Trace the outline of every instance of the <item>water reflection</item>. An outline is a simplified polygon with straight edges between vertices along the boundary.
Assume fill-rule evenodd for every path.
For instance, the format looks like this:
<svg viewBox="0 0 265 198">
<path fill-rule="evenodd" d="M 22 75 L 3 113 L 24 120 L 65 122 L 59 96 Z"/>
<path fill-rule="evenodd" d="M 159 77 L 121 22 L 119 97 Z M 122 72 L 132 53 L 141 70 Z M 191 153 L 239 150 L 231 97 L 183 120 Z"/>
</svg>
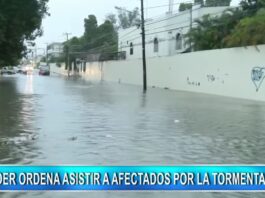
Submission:
<svg viewBox="0 0 265 198">
<path fill-rule="evenodd" d="M 27 75 L 26 78 L 25 87 L 24 94 L 34 94 L 33 85 L 33 75 Z"/>
<path fill-rule="evenodd" d="M 167 90 L 151 89 L 144 95 L 140 87 L 107 83 L 95 84 L 88 82 L 75 80 L 73 81 L 54 77 L 20 76 L 15 78 L 1 78 L 0 84 L 0 163 L 45 165 L 51 164 L 120 165 L 165 165 L 188 164 L 264 164 L 265 148 L 264 144 L 265 136 L 263 130 L 265 126 L 265 107 L 264 103 L 182 92 L 176 92 Z M 250 194 L 232 193 L 228 194 L 218 193 L 205 194 L 167 193 L 89 193 L 89 197 L 177 197 L 232 197 L 248 197 Z M 3 194 L 3 197 L 75 197 L 79 194 L 53 193 L 20 193 L 16 194 Z M 262 194 L 252 194 L 252 197 L 262 197 Z"/>
<path fill-rule="evenodd" d="M 34 125 L 35 114 L 34 113 L 34 106 L 36 99 L 31 95 L 24 95 L 19 93 L 17 87 L 17 82 L 15 78 L 8 78 L 6 79 L 1 79 L 0 82 L 0 147 L 1 151 L 0 162 L 2 164 L 29 164 L 32 162 L 32 158 L 39 155 L 37 147 L 35 145 L 34 141 L 37 137 L 37 131 Z"/>
</svg>

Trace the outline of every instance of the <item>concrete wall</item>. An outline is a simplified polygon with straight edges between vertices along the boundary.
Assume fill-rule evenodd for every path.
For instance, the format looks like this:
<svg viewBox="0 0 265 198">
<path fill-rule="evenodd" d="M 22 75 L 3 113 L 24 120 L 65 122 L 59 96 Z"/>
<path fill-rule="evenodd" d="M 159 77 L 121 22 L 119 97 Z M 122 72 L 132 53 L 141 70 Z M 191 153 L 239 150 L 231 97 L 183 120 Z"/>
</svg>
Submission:
<svg viewBox="0 0 265 198">
<path fill-rule="evenodd" d="M 147 61 L 148 75 L 148 86 L 152 87 L 167 88 L 175 90 L 179 90 L 204 93 L 232 97 L 265 101 L 265 82 L 263 82 L 265 75 L 265 44 L 257 47 L 223 49 L 197 52 L 164 57 L 149 58 Z M 119 61 L 113 61 L 102 63 L 93 63 L 87 64 L 87 68 L 86 72 L 81 74 L 86 80 L 101 80 L 138 85 L 142 85 L 142 61 L 138 59 L 137 60 Z"/>
<path fill-rule="evenodd" d="M 92 81 L 100 81 L 104 80 L 103 69 L 104 64 L 106 66 L 111 62 L 104 62 L 106 63 L 100 62 L 91 62 L 93 63 L 89 62 L 91 63 L 86 63 L 86 72 L 81 72 L 80 75 L 85 79 Z M 114 67 L 113 69 L 115 69 Z M 115 71 L 114 72 L 115 74 Z"/>
<path fill-rule="evenodd" d="M 65 64 L 61 64 L 61 67 L 59 67 L 54 63 L 50 63 L 50 69 L 52 74 L 57 74 L 65 76 L 67 76 L 68 73 L 67 72 L 65 69 Z"/>
</svg>

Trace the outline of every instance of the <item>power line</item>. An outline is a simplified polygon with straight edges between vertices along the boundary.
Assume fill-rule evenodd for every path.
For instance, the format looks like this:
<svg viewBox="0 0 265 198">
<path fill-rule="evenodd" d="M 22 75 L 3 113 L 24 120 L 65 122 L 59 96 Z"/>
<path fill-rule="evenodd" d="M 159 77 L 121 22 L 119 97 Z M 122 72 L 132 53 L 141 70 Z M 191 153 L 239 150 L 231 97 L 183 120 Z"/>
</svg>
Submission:
<svg viewBox="0 0 265 198">
<path fill-rule="evenodd" d="M 167 17 L 163 19 L 149 23 L 146 24 L 146 26 L 147 26 L 158 23 L 165 21 L 169 19 L 175 18 L 175 17 L 184 15 L 185 14 L 187 13 L 184 11 L 183 12 L 176 14 L 172 15 L 174 16 Z M 191 10 L 194 11 L 201 9 L 201 7 L 198 8 Z"/>
<path fill-rule="evenodd" d="M 186 20 L 178 23 L 170 24 L 165 26 L 161 26 L 159 27 L 146 30 L 146 32 L 153 31 L 151 30 L 161 29 L 166 27 L 170 27 L 171 26 L 186 23 L 184 22 L 189 22 L 189 20 Z M 121 36 L 121 37 L 118 38 L 121 39 L 122 39 L 127 36 L 131 34 L 137 30 L 139 29 L 134 29 L 134 30 L 126 34 Z"/>
<path fill-rule="evenodd" d="M 147 34 L 145 35 L 151 35 L 155 34 L 160 33 L 171 31 L 184 28 L 189 27 L 191 26 L 189 25 L 185 26 L 179 27 L 178 28 L 168 29 L 164 31 L 154 32 Z"/>
<path fill-rule="evenodd" d="M 183 11 L 178 13 L 176 13 L 171 16 L 161 19 L 157 21 L 155 20 L 161 18 L 165 16 L 165 14 L 155 15 L 157 16 L 152 17 L 152 19 L 151 20 L 155 22 L 153 22 L 147 23 L 146 26 L 150 25 L 164 21 L 165 21 L 172 18 L 184 15 L 185 13 L 186 15 L 188 10 Z M 221 11 L 209 14 L 210 15 L 217 15 L 217 14 L 225 12 L 227 10 L 222 10 L 224 11 Z M 201 9 L 203 9 L 206 7 L 199 7 L 191 10 L 194 11 Z M 199 5 L 197 4 L 192 4 L 195 5 Z M 233 9 L 231 6 L 230 9 Z"/>
<path fill-rule="evenodd" d="M 146 22 L 145 26 L 147 26 L 158 23 L 165 21 L 169 19 L 175 18 L 175 17 L 184 15 L 185 13 L 186 15 L 186 12 L 182 12 L 180 13 L 172 15 L 174 16 L 167 17 L 163 19 L 157 20 L 159 21 L 149 22 L 151 23 Z M 138 28 L 136 28 L 129 32 L 124 35 L 123 35 L 120 37 L 118 38 L 121 39 L 129 35 L 138 30 Z M 167 5 L 162 5 L 158 6 L 155 6 L 147 8 L 148 9 L 156 8 L 160 7 L 169 6 Z M 198 8 L 191 10 L 194 11 L 201 9 L 201 7 Z M 161 18 L 161 15 L 154 17 L 153 20 L 158 17 Z M 191 1 L 187 1 L 185 2 L 181 2 L 184 3 L 191 3 Z M 173 5 L 178 5 L 182 3 L 180 3 L 176 3 Z M 192 5 L 196 5 L 194 4 L 192 3 Z"/>
<path fill-rule="evenodd" d="M 147 35 L 152 35 L 154 34 L 166 32 L 183 28 L 186 28 L 190 26 L 188 25 L 184 26 L 169 29 L 161 31 L 153 32 L 146 34 Z M 184 23 L 190 21 L 188 20 L 180 22 L 179 23 L 171 24 L 164 26 L 163 26 L 148 30 L 146 31 L 150 31 L 163 28 L 168 27 L 175 25 Z M 173 15 L 175 16 L 168 17 L 159 21 L 156 21 L 151 24 L 153 24 L 170 19 L 171 18 L 177 17 L 188 13 L 182 13 L 184 14 Z M 116 46 L 117 45 L 111 45 L 109 46 L 102 46 L 95 48 L 90 49 L 90 51 L 98 49 L 101 50 Z M 137 30 L 139 30 L 136 28 L 126 34 L 121 36 L 119 39 L 123 38 L 128 35 L 131 34 Z M 220 13 L 224 13 L 224 11 L 219 11 L 221 12 L 216 12 L 209 15 L 218 15 Z M 135 40 L 139 38 L 141 38 L 141 36 L 139 36 L 132 39 L 129 39 L 129 41 L 131 41 Z M 75 52 L 78 53 L 83 53 L 88 54 L 92 52 L 87 51 L 89 52 Z M 127 46 L 120 46 L 123 48 L 128 48 L 129 46 L 129 45 Z M 202 8 L 195 8 L 197 9 L 193 9 L 193 11 L 201 9 Z M 203 18 L 203 16 L 201 17 L 195 18 L 198 19 Z M 110 34 L 106 34 L 101 37 L 108 35 Z M 194 23 L 192 20 L 192 24 Z M 149 24 L 146 25 L 150 25 L 150 22 Z M 95 41 L 91 42 L 94 43 Z M 138 44 L 133 44 L 136 45 Z M 75 53 L 74 51 L 73 53 Z"/>
<path fill-rule="evenodd" d="M 166 5 L 161 5 L 149 7 L 145 8 L 145 10 L 159 8 L 168 6 L 168 4 Z M 137 28 L 135 29 L 134 29 L 128 33 L 126 33 L 126 34 L 121 36 L 119 39 L 123 38 L 134 32 L 138 30 L 138 28 Z M 192 1 L 187 1 L 185 2 L 181 2 L 184 3 L 192 3 Z M 176 4 L 172 4 L 175 5 L 179 5 L 182 3 L 174 3 Z M 124 9 L 116 7 L 119 9 L 120 9 L 124 10 Z M 129 12 L 131 11 L 125 10 L 127 12 Z M 146 24 L 146 26 L 148 25 L 150 24 Z"/>
<path fill-rule="evenodd" d="M 148 7 L 144 10 L 154 9 L 163 7 L 167 7 L 170 5 L 166 4 L 168 5 L 163 4 L 165 5 L 160 5 L 149 7 Z M 193 2 L 191 1 L 186 1 L 188 2 L 176 3 L 172 4 L 175 5 L 179 5 L 183 3 L 192 3 L 193 5 Z"/>
<path fill-rule="evenodd" d="M 146 30 L 148 32 L 152 31 L 153 30 L 161 29 L 167 27 L 169 27 L 175 25 L 182 24 L 186 22 L 189 23 L 187 22 L 191 22 L 190 19 L 187 19 L 187 20 L 177 23 L 167 25 L 154 28 Z M 224 11 L 214 12 L 216 13 L 208 14 L 211 16 L 220 14 L 225 12 L 225 9 Z M 132 41 L 137 39 L 137 38 L 141 38 L 137 36 L 136 38 L 132 38 L 133 39 L 128 38 L 128 41 Z M 120 39 L 125 38 L 123 37 L 128 36 L 128 34 L 126 34 L 119 38 Z M 202 19 L 203 17 L 202 15 L 201 17 L 197 17 L 196 20 Z M 171 17 L 169 18 L 172 18 L 177 17 L 181 15 L 176 15 Z M 153 24 L 156 23 L 160 22 L 161 20 L 157 22 L 155 20 Z M 193 19 L 192 21 L 192 24 L 195 24 L 196 22 L 195 23 Z M 167 19 L 163 19 L 163 21 L 167 20 L 168 18 Z M 197 9 L 196 10 L 201 9 L 199 8 Z M 133 30 L 131 33 L 134 32 Z M 192 10 L 194 11 L 194 10 L 196 9 Z M 148 23 L 147 25 L 149 25 Z"/>
<path fill-rule="evenodd" d="M 186 23 L 184 22 L 189 22 L 189 20 L 186 20 L 178 23 L 170 24 L 165 26 L 161 26 L 156 28 L 146 30 L 146 32 L 152 31 L 153 30 L 160 29 L 171 26 Z M 121 39 L 136 31 L 137 30 L 139 29 L 134 29 L 134 30 L 126 34 L 121 36 L 121 37 L 118 38 Z"/>
<path fill-rule="evenodd" d="M 88 52 L 99 50 L 103 50 L 106 49 L 117 46 L 115 45 L 112 45 L 108 46 L 101 46 L 89 49 L 88 49 L 87 53 Z"/>
<path fill-rule="evenodd" d="M 161 33 L 167 32 L 180 29 L 190 27 L 190 25 L 185 25 L 187 26 L 176 27 L 178 28 L 173 28 L 161 31 L 154 32 L 146 34 L 147 35 L 151 35 Z M 140 38 L 142 37 L 140 36 L 138 36 L 132 39 L 127 40 L 130 42 L 131 42 Z"/>
<path fill-rule="evenodd" d="M 183 24 L 187 22 L 189 22 L 189 20 L 184 20 L 186 21 L 181 21 L 181 22 L 167 25 L 158 27 L 156 28 L 149 29 L 147 30 L 148 32 L 154 30 L 160 29 L 168 27 L 175 25 Z"/>
<path fill-rule="evenodd" d="M 109 47 L 114 47 L 117 45 L 113 45 L 106 47 L 107 46 L 102 46 L 95 48 L 91 49 L 88 51 L 71 52 L 70 54 L 85 54 L 89 55 L 97 53 L 101 53 L 99 52 L 90 52 L 93 50 L 98 49 L 100 48 L 101 50 L 111 48 Z M 173 40 L 175 39 L 163 39 L 165 40 L 160 40 L 159 43 L 168 41 Z M 121 46 L 121 48 L 129 48 L 132 46 L 128 45 L 125 45 Z M 134 46 L 139 46 L 143 44 L 141 43 L 138 43 L 134 44 Z M 183 27 L 178 27 L 181 28 L 188 27 L 190 26 L 181 26 Z M 109 51 L 105 52 L 102 53 L 111 53 L 111 51 L 107 52 Z M 179 28 L 174 28 L 175 29 L 171 29 L 171 30 L 175 30 Z M 112 52 L 114 53 L 119 52 L 121 51 L 115 51 L 117 52 Z M 149 41 L 150 42 L 146 42 L 146 44 L 151 42 Z M 140 38 L 142 37 L 137 37 Z M 151 35 L 150 33 L 149 35 Z"/>
<path fill-rule="evenodd" d="M 139 29 L 137 28 L 135 29 L 133 29 L 133 30 L 129 32 L 124 35 L 123 34 L 120 38 L 119 36 L 119 39 L 126 37 L 124 36 L 127 36 L 132 33 L 136 31 L 137 30 Z"/>
</svg>

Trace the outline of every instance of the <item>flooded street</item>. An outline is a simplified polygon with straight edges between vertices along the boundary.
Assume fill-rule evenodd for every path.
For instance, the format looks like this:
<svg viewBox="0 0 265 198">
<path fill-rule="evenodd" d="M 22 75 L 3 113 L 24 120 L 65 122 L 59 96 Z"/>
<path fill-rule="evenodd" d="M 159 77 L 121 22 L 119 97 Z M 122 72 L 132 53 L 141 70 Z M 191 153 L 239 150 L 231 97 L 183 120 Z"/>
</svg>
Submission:
<svg viewBox="0 0 265 198">
<path fill-rule="evenodd" d="M 197 164 L 265 164 L 265 103 L 199 94 L 158 89 L 149 89 L 147 94 L 142 94 L 142 87 L 108 83 L 92 83 L 79 80 L 69 80 L 58 77 L 18 76 L 9 77 L 0 77 L 0 164 L 39 165 L 162 165 Z M 228 194 L 216 193 L 200 194 L 194 193 L 83 193 L 78 194 L 70 193 L 46 193 L 8 193 L 0 195 L 2 197 L 88 197 L 206 197 L 249 197 L 250 194 L 232 193 Z M 254 197 L 263 197 L 263 194 L 251 194 Z"/>
</svg>

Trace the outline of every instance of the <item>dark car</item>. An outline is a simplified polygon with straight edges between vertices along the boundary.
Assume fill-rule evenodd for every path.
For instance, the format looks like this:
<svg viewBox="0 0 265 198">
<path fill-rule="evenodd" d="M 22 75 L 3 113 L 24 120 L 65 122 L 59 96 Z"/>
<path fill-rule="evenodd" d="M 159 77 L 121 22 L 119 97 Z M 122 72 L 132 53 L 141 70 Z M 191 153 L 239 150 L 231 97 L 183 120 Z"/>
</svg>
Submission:
<svg viewBox="0 0 265 198">
<path fill-rule="evenodd" d="M 50 67 L 48 66 L 41 66 L 39 69 L 39 75 L 45 76 L 49 76 L 50 74 Z"/>
</svg>

